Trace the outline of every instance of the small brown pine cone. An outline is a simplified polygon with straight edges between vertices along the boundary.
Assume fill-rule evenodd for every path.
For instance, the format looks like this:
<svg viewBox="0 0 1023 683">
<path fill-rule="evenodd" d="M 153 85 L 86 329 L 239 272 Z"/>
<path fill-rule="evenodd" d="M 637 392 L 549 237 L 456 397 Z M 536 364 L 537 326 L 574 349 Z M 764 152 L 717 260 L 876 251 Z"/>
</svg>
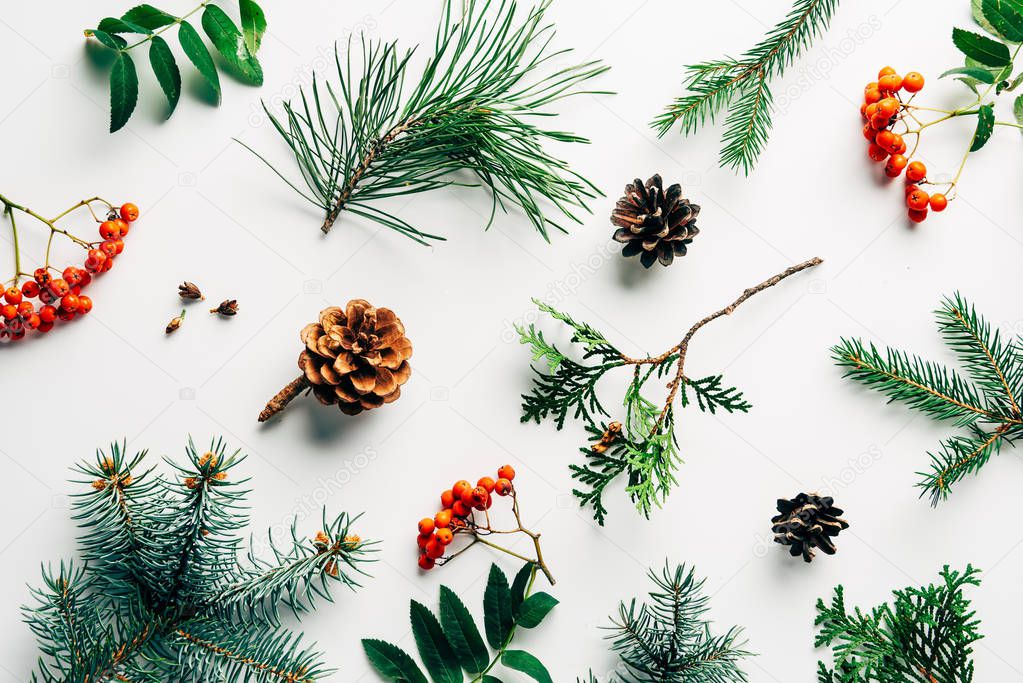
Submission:
<svg viewBox="0 0 1023 683">
<path fill-rule="evenodd" d="M 676 183 L 664 191 L 661 176 L 656 174 L 644 184 L 639 178 L 626 186 L 625 195 L 619 199 L 612 214 L 611 222 L 620 228 L 613 234 L 613 239 L 624 244 L 622 254 L 627 257 L 638 255 L 643 266 L 648 268 L 658 261 L 664 266 L 670 266 L 676 256 L 685 256 L 688 246 L 699 232 L 695 224 L 701 208 L 682 197 L 682 187 Z"/>
<path fill-rule="evenodd" d="M 777 500 L 777 509 L 780 514 L 772 518 L 772 529 L 777 543 L 790 546 L 790 555 L 795 556 L 802 555 L 805 562 L 811 562 L 815 555 L 814 551 L 815 547 L 830 555 L 836 554 L 836 547 L 831 539 L 850 526 L 841 516 L 844 511 L 834 506 L 832 497 L 814 494 L 800 493 L 791 500 L 781 499 Z"/>
</svg>

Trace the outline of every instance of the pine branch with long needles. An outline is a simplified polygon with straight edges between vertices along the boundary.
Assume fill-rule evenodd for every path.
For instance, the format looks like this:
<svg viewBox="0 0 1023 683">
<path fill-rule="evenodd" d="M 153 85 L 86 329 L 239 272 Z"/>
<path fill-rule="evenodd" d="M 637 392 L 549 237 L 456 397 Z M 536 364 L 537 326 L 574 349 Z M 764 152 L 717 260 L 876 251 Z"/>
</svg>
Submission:
<svg viewBox="0 0 1023 683">
<path fill-rule="evenodd" d="M 655 588 L 649 593 L 649 601 L 638 605 L 636 600 L 620 603 L 617 617 L 612 618 L 608 640 L 621 661 L 608 683 L 740 683 L 748 680 L 740 665 L 743 659 L 752 654 L 742 649 L 742 628 L 733 626 L 722 635 L 713 635 L 705 615 L 709 609 L 709 599 L 703 592 L 704 580 L 696 578 L 694 570 L 683 565 L 672 568 L 666 564 L 661 573 L 651 570 L 648 575 Z M 599 683 L 591 671 L 585 683 Z"/>
<path fill-rule="evenodd" d="M 868 610 L 854 609 L 852 613 L 847 612 L 843 586 L 837 586 L 830 604 L 818 599 L 816 625 L 821 629 L 815 640 L 815 647 L 827 646 L 832 649 L 834 663 L 831 669 L 823 661 L 818 664 L 818 683 L 971 683 L 975 668 L 972 660 L 973 644 L 983 637 L 979 632 L 980 622 L 963 592 L 964 588 L 980 586 L 979 571 L 968 565 L 963 572 L 943 568 L 939 583 L 919 588 L 908 587 L 894 592 L 894 604 L 886 603 Z"/>
<path fill-rule="evenodd" d="M 331 520 L 324 516 L 322 529 L 311 539 L 298 537 L 293 525 L 291 537 L 284 545 L 270 538 L 270 561 L 250 549 L 248 562 L 239 559 L 242 542 L 237 533 L 246 525 L 244 481 L 232 481 L 235 469 L 245 458 L 231 453 L 219 438 L 201 455 L 189 440 L 185 460 L 180 464 L 168 461 L 172 476 L 159 475 L 146 465 L 146 451 L 129 457 L 120 443 L 75 467 L 83 489 L 73 496 L 73 518 L 80 524 L 80 560 L 43 569 L 43 585 L 33 590 L 34 604 L 23 608 L 24 617 L 39 642 L 41 654 L 32 682 L 93 683 L 107 681 L 158 682 L 174 680 L 235 680 L 304 683 L 319 680 L 329 673 L 319 653 L 281 625 L 279 606 L 284 604 L 295 617 L 313 608 L 319 599 L 331 600 L 332 585 L 355 587 L 371 545 L 352 533 L 353 518 L 343 514 Z"/>
<path fill-rule="evenodd" d="M 828 27 L 840 0 L 797 0 L 786 17 L 768 32 L 761 41 L 737 58 L 724 58 L 688 66 L 684 80 L 685 94 L 677 99 L 650 124 L 662 137 L 677 125 L 684 135 L 690 135 L 706 124 L 714 122 L 727 109 L 719 165 L 749 174 L 767 143 L 772 123 L 773 98 L 770 89 L 770 81 L 784 72 Z"/>
<path fill-rule="evenodd" d="M 1023 417 L 1020 406 L 1023 399 L 1023 337 L 1006 342 L 960 293 L 944 300 L 936 315 L 941 337 L 963 364 L 967 377 L 945 367 L 904 351 L 889 349 L 882 351 L 857 339 L 844 339 L 832 349 L 834 359 L 848 377 L 888 396 L 891 402 L 900 401 L 939 420 L 946 420 L 966 429 L 966 434 L 953 436 L 943 442 L 939 451 L 930 453 L 931 467 L 918 484 L 934 505 L 948 497 L 953 486 L 971 474 L 975 474 L 1006 445 L 1012 445 L 1023 433 Z"/>
<path fill-rule="evenodd" d="M 569 417 L 580 421 L 596 442 L 580 449 L 587 459 L 584 465 L 570 465 L 573 475 L 587 490 L 573 490 L 581 505 L 592 506 L 595 520 L 602 525 L 607 513 L 602 497 L 608 485 L 624 474 L 627 480 L 626 491 L 641 513 L 648 518 L 654 506 L 659 506 L 677 483 L 675 474 L 682 462 L 675 433 L 675 399 L 684 408 L 695 402 L 701 411 L 747 412 L 751 406 L 740 391 L 723 383 L 721 374 L 693 380 L 684 369 L 691 339 L 709 322 L 730 314 L 746 300 L 789 277 L 823 262 L 814 257 L 749 288 L 729 305 L 701 319 L 690 328 L 680 342 L 658 356 L 630 358 L 593 327 L 578 321 L 535 299 L 536 306 L 572 329 L 571 344 L 582 346 L 582 359 L 577 362 L 548 341 L 535 325 L 516 327 L 521 343 L 531 347 L 534 362 L 545 366 L 545 372 L 534 367 L 533 389 L 523 397 L 521 422 L 551 420 L 560 431 Z M 622 402 L 625 416 L 623 422 L 610 420 L 611 414 L 598 399 L 597 385 L 608 372 L 624 367 L 632 367 L 632 378 Z M 660 404 L 648 399 L 642 391 L 649 380 L 668 377 L 666 398 Z"/>
<path fill-rule="evenodd" d="M 554 115 L 546 107 L 566 97 L 593 92 L 583 89 L 584 84 L 608 69 L 595 61 L 555 69 L 550 63 L 571 51 L 550 49 L 555 27 L 544 20 L 550 0 L 545 0 L 521 16 L 516 0 L 470 0 L 457 9 L 451 0 L 446 0 L 433 49 L 419 75 L 412 74 L 412 50 L 402 51 L 394 41 L 349 40 L 345 54 L 336 52 L 337 84 L 318 80 L 294 102 L 285 104 L 281 116 L 266 112 L 294 155 L 303 180 L 293 182 L 258 155 L 301 196 L 325 212 L 322 231 L 328 233 L 344 212 L 372 221 L 422 243 L 443 237 L 426 233 L 377 202 L 466 183 L 487 187 L 492 196 L 491 225 L 498 209 L 517 206 L 546 240 L 549 228 L 565 230 L 553 213 L 578 223 L 577 210 L 586 210 L 585 201 L 600 194 L 597 188 L 544 149 L 547 142 L 588 143 L 579 135 L 537 127 L 529 119 Z"/>
</svg>

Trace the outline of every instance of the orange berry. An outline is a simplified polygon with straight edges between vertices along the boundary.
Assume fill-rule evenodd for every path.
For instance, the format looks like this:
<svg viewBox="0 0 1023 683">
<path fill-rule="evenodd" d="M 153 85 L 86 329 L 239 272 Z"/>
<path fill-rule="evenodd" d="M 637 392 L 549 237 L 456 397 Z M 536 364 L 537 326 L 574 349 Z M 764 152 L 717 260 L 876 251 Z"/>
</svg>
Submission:
<svg viewBox="0 0 1023 683">
<path fill-rule="evenodd" d="M 455 501 L 461 499 L 465 491 L 470 491 L 473 487 L 467 480 L 461 480 L 453 484 L 452 491 Z"/>
<path fill-rule="evenodd" d="M 129 223 L 133 222 L 139 218 L 139 210 L 137 206 L 131 203 L 126 203 L 120 207 L 120 217 L 125 221 Z"/>
<path fill-rule="evenodd" d="M 907 181 L 908 180 L 915 182 L 923 180 L 926 176 L 926 165 L 918 161 L 913 161 L 908 166 L 906 172 Z"/>
<path fill-rule="evenodd" d="M 908 92 L 913 93 L 919 92 L 924 87 L 925 81 L 924 77 L 918 72 L 908 72 L 903 80 L 903 86 Z"/>
<path fill-rule="evenodd" d="M 877 133 L 875 140 L 876 144 L 887 150 L 891 149 L 894 145 L 896 134 L 889 130 L 882 130 Z"/>
<path fill-rule="evenodd" d="M 917 210 L 919 211 L 928 209 L 929 197 L 928 193 L 921 189 L 917 189 L 907 195 L 906 200 L 906 205 L 911 209 Z"/>
<path fill-rule="evenodd" d="M 914 184 L 907 184 L 904 189 L 906 196 L 915 191 L 920 189 L 918 185 Z"/>
<path fill-rule="evenodd" d="M 417 544 L 420 549 L 425 549 L 426 544 L 433 538 L 433 533 L 428 535 L 419 535 L 417 538 Z"/>
<path fill-rule="evenodd" d="M 863 134 L 866 139 L 870 142 L 874 142 L 878 133 L 879 132 L 874 129 L 868 124 L 863 127 Z"/>
<path fill-rule="evenodd" d="M 890 74 L 879 78 L 879 89 L 883 92 L 896 92 L 902 88 L 903 82 L 902 77 L 896 74 Z"/>
<path fill-rule="evenodd" d="M 885 172 L 887 176 L 893 178 L 899 176 L 909 161 L 902 154 L 895 154 L 890 157 L 887 162 L 885 168 Z"/>
<path fill-rule="evenodd" d="M 920 223 L 924 221 L 927 217 L 928 213 L 926 209 L 922 210 L 910 209 L 908 213 L 909 219 L 915 223 Z"/>
<path fill-rule="evenodd" d="M 455 498 L 452 489 L 443 491 L 441 495 L 441 500 L 442 508 L 446 509 L 451 508 L 455 500 Z"/>
<path fill-rule="evenodd" d="M 879 105 L 876 103 L 866 105 L 864 110 L 864 114 L 868 119 L 872 119 L 879 113 L 878 111 Z"/>
<path fill-rule="evenodd" d="M 485 476 L 479 479 L 476 486 L 486 489 L 488 494 L 494 491 L 495 483 L 493 479 Z"/>
<path fill-rule="evenodd" d="M 437 528 L 444 528 L 448 527 L 451 521 L 453 510 L 443 510 L 438 512 L 434 519 L 436 529 Z"/>
<path fill-rule="evenodd" d="M 437 532 L 436 536 L 437 540 L 441 545 L 446 546 L 450 544 L 453 540 L 453 532 L 449 529 L 442 529 Z"/>
<path fill-rule="evenodd" d="M 453 505 L 451 512 L 455 517 L 460 518 L 468 517 L 471 513 L 471 508 L 458 499 Z"/>
<path fill-rule="evenodd" d="M 432 569 L 436 566 L 435 560 L 429 557 L 425 554 L 421 554 L 418 560 L 418 564 L 420 568 L 427 571 Z"/>
<path fill-rule="evenodd" d="M 868 106 L 867 103 L 864 103 L 860 105 L 860 111 L 861 115 L 864 119 L 868 118 L 866 114 L 866 107 Z"/>
<path fill-rule="evenodd" d="M 867 84 L 864 88 L 864 92 L 868 91 L 872 89 L 877 89 L 878 85 L 876 81 Z"/>
<path fill-rule="evenodd" d="M 869 144 L 868 155 L 873 161 L 878 162 L 884 161 L 888 155 L 884 148 L 875 143 Z"/>
<path fill-rule="evenodd" d="M 434 532 L 435 526 L 435 520 L 430 518 L 423 518 L 418 524 L 419 533 L 422 535 L 428 535 Z"/>
<path fill-rule="evenodd" d="M 501 496 L 505 496 L 512 492 L 512 484 L 507 478 L 499 478 L 495 484 L 494 492 Z"/>
<path fill-rule="evenodd" d="M 897 154 L 903 154 L 907 151 L 907 146 L 903 137 L 898 135 L 896 146 L 892 149 L 892 153 Z"/>
<path fill-rule="evenodd" d="M 424 550 L 427 557 L 434 560 L 443 556 L 444 551 L 444 547 L 437 538 L 433 538 L 425 546 Z"/>
<path fill-rule="evenodd" d="M 879 89 L 875 88 L 867 89 L 864 95 L 864 99 L 867 104 L 875 103 L 882 99 L 882 95 Z"/>
<path fill-rule="evenodd" d="M 883 99 L 878 102 L 878 113 L 885 115 L 889 117 L 893 116 L 899 111 L 899 102 L 895 98 L 889 97 Z"/>
<path fill-rule="evenodd" d="M 472 507 L 479 509 L 484 509 L 490 497 L 489 493 L 483 486 L 479 486 L 472 490 L 470 494 L 472 502 Z"/>
<path fill-rule="evenodd" d="M 502 478 L 511 481 L 513 481 L 515 477 L 515 471 L 510 464 L 506 464 L 499 468 L 497 472 L 498 478 Z"/>
<path fill-rule="evenodd" d="M 885 66 L 879 71 L 878 76 L 878 83 L 884 77 L 890 75 L 896 74 L 896 70 L 890 66 Z"/>
<path fill-rule="evenodd" d="M 929 197 L 929 203 L 930 209 L 936 212 L 944 211 L 948 204 L 948 201 L 945 195 L 940 193 L 935 193 Z"/>
<path fill-rule="evenodd" d="M 890 118 L 878 113 L 869 119 L 870 125 L 875 129 L 879 130 L 887 128 L 891 121 Z"/>
</svg>

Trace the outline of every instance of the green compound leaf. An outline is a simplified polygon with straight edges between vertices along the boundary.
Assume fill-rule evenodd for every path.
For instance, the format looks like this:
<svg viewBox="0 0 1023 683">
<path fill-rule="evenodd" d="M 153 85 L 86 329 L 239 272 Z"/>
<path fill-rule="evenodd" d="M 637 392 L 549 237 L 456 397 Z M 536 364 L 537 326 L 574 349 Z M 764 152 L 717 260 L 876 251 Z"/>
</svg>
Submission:
<svg viewBox="0 0 1023 683">
<path fill-rule="evenodd" d="M 179 100 L 181 89 L 181 76 L 173 54 L 167 42 L 161 36 L 154 36 L 151 41 L 149 56 L 152 68 L 168 100 L 170 110 L 168 116 L 173 112 Z"/>
<path fill-rule="evenodd" d="M 555 606 L 560 602 L 549 594 L 544 592 L 539 592 L 532 595 L 523 602 L 517 620 L 519 626 L 530 629 L 538 626 Z"/>
<path fill-rule="evenodd" d="M 979 150 L 987 143 L 991 136 L 995 125 L 995 118 L 993 110 L 993 104 L 987 104 L 980 107 L 978 113 L 978 121 L 976 130 L 970 152 L 975 152 Z"/>
<path fill-rule="evenodd" d="M 990 70 L 979 67 L 964 66 L 950 69 L 941 74 L 938 78 L 942 78 L 953 75 L 964 75 L 987 84 L 994 84 L 994 75 Z"/>
<path fill-rule="evenodd" d="M 119 52 L 112 68 L 110 82 L 110 98 L 111 110 L 110 133 L 115 132 L 123 127 L 131 116 L 136 106 L 138 95 L 138 78 L 134 63 L 130 56 L 124 52 Z"/>
<path fill-rule="evenodd" d="M 467 672 L 475 673 L 483 671 L 489 663 L 488 651 L 476 624 L 466 606 L 452 590 L 442 585 L 440 589 L 440 616 L 443 629 L 461 665 Z"/>
<path fill-rule="evenodd" d="M 502 655 L 501 663 L 505 666 L 525 674 L 539 683 L 554 683 L 549 673 L 542 663 L 534 656 L 527 652 L 519 650 L 508 650 Z"/>
<path fill-rule="evenodd" d="M 435 616 L 425 605 L 413 600 L 411 604 L 410 614 L 412 629 L 420 655 L 432 680 L 436 683 L 463 683 L 461 669 L 455 658 L 453 650 Z"/>
<path fill-rule="evenodd" d="M 1003 67 L 1009 64 L 1011 60 L 1009 50 L 1005 44 L 982 35 L 956 27 L 953 31 L 953 41 L 956 47 L 965 55 L 987 66 L 996 67 Z"/>
<path fill-rule="evenodd" d="M 107 17 L 100 21 L 98 28 L 103 31 L 110 33 L 125 33 L 150 34 L 153 32 L 146 27 L 121 19 L 111 17 Z"/>
<path fill-rule="evenodd" d="M 484 595 L 484 618 L 487 641 L 493 649 L 499 650 L 503 647 L 514 626 L 511 604 L 511 592 L 505 575 L 495 563 L 491 568 L 487 585 Z"/>
<path fill-rule="evenodd" d="M 221 93 L 221 89 L 218 72 L 210 54 L 197 31 L 187 22 L 182 21 L 180 25 L 178 36 L 181 45 L 185 53 L 193 64 L 202 75 L 215 92 L 219 101 Z"/>
<path fill-rule="evenodd" d="M 384 641 L 373 639 L 362 639 L 362 645 L 372 665 L 379 674 L 391 681 L 403 683 L 428 683 L 427 679 L 410 656 L 398 647 Z"/>
<path fill-rule="evenodd" d="M 261 41 L 267 27 L 267 23 L 262 8 L 253 0 L 239 0 L 241 24 L 247 48 L 253 55 L 257 53 L 260 47 Z"/>
<path fill-rule="evenodd" d="M 218 51 L 224 58 L 240 75 L 246 81 L 255 85 L 263 85 L 263 72 L 258 60 L 253 56 L 246 44 L 245 37 L 224 11 L 215 5 L 208 5 L 202 16 L 202 26 Z"/>
<path fill-rule="evenodd" d="M 129 10 L 121 16 L 123 21 L 143 27 L 152 30 L 174 23 L 177 18 L 148 4 L 141 4 Z"/>
<path fill-rule="evenodd" d="M 990 32 L 1014 43 L 1023 43 L 1023 4 L 1018 0 L 973 0 L 974 6 L 974 16 L 980 25 Z M 977 4 L 980 4 L 979 19 Z"/>
</svg>

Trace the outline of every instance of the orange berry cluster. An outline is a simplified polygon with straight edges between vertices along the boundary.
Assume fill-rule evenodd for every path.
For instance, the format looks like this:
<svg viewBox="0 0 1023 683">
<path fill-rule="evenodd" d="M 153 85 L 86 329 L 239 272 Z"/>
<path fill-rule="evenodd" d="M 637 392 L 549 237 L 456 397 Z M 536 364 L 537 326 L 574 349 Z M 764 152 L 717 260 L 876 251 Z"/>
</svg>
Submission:
<svg viewBox="0 0 1023 683">
<path fill-rule="evenodd" d="M 443 557 L 446 547 L 451 544 L 458 533 L 473 531 L 475 526 L 472 518 L 474 510 L 483 511 L 488 510 L 493 502 L 493 496 L 507 496 L 514 492 L 512 481 L 516 474 L 511 465 L 504 465 L 498 469 L 496 479 L 486 476 L 479 479 L 475 487 L 467 480 L 459 480 L 449 489 L 442 492 L 440 497 L 442 509 L 432 518 L 424 518 L 419 522 L 417 541 L 420 552 L 418 562 L 421 569 L 430 570 L 436 565 L 436 561 Z"/>
<path fill-rule="evenodd" d="M 947 206 L 947 198 L 941 193 L 929 194 L 920 188 L 918 183 L 926 183 L 927 168 L 921 161 L 910 161 L 906 154 L 907 146 L 903 136 L 892 129 L 902 120 L 907 105 L 901 100 L 900 91 L 915 94 L 924 88 L 924 77 L 917 72 L 911 72 L 902 77 L 889 65 L 879 71 L 878 80 L 867 84 L 864 91 L 864 100 L 861 106 L 861 113 L 866 122 L 862 132 L 868 143 L 868 155 L 874 162 L 885 162 L 884 170 L 886 177 L 895 178 L 905 172 L 906 182 L 906 203 L 909 218 L 914 222 L 919 223 L 926 219 L 929 209 L 938 212 L 943 211 Z"/>
<path fill-rule="evenodd" d="M 54 278 L 47 267 L 37 268 L 32 275 L 33 279 L 25 281 L 20 287 L 13 285 L 4 291 L 0 303 L 0 339 L 20 340 L 24 338 L 28 330 L 35 330 L 41 333 L 49 332 L 58 320 L 69 321 L 92 310 L 93 300 L 81 292 L 92 282 L 93 275 L 109 271 L 112 267 L 115 257 L 125 249 L 123 239 L 128 233 L 131 225 L 139 216 L 138 207 L 128 202 L 118 209 L 111 209 L 106 221 L 102 221 L 99 227 L 101 241 L 92 243 L 82 267 L 70 266 L 59 272 L 60 277 Z M 30 300 L 38 297 L 39 307 Z"/>
</svg>

